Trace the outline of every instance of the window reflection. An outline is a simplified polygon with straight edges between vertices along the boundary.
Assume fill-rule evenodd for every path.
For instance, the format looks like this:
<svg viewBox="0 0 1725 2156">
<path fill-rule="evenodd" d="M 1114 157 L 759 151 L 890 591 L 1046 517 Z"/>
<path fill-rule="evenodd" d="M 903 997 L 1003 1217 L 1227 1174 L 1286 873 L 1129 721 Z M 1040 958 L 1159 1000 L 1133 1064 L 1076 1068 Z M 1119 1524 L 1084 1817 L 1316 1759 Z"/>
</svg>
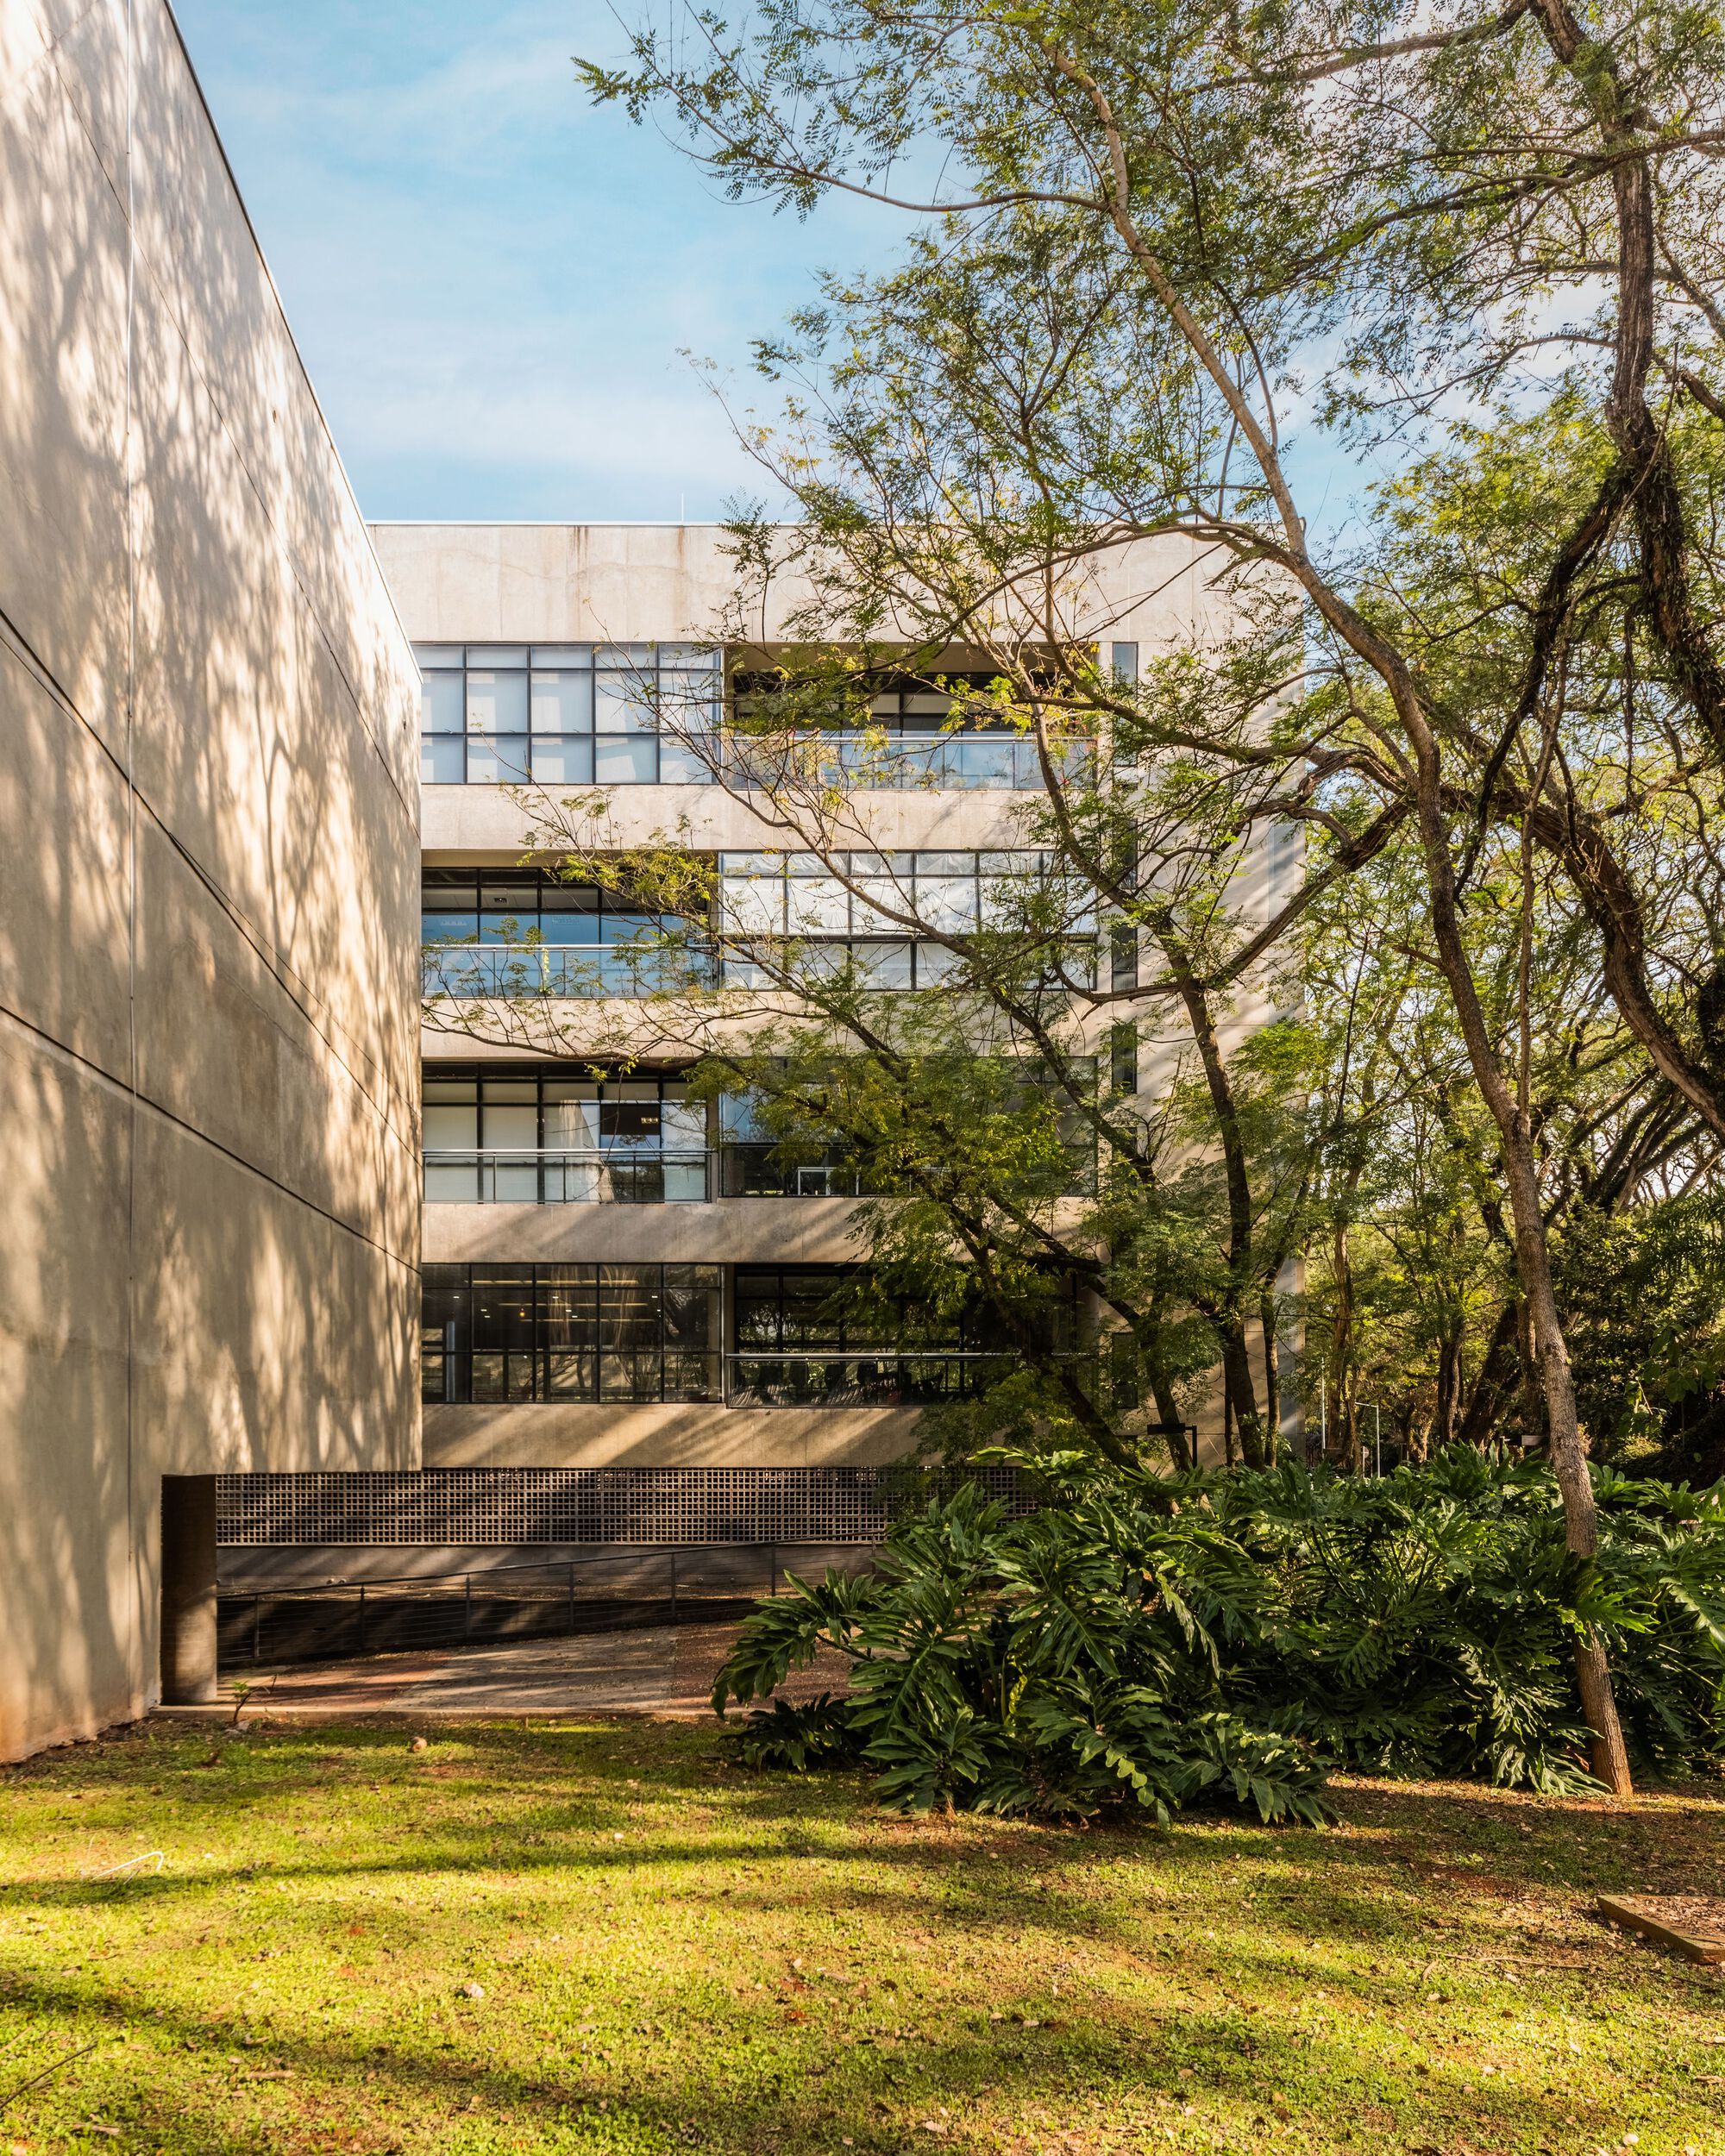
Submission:
<svg viewBox="0 0 1725 2156">
<path fill-rule="evenodd" d="M 722 1396 L 719 1268 L 698 1265 L 429 1264 L 423 1274 L 422 1388 L 427 1402 L 715 1401 Z"/>
</svg>

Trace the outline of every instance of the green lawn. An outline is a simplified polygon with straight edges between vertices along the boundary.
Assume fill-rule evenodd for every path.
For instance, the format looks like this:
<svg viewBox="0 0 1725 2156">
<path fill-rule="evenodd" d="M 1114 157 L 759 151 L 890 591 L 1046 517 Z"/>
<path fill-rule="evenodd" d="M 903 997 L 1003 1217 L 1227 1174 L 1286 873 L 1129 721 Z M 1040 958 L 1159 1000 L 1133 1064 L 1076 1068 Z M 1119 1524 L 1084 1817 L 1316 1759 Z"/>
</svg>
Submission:
<svg viewBox="0 0 1725 2156">
<path fill-rule="evenodd" d="M 1725 2151 L 1725 1990 L 1713 1976 L 1619 1940 L 1589 1918 L 1598 1888 L 1725 1892 L 1725 1805 L 1711 1795 L 1661 1795 L 1628 1805 L 1541 1803 L 1471 1789 L 1345 1784 L 1340 1830 L 1275 1832 L 1211 1823 L 1084 1833 L 881 1815 L 856 1779 L 754 1777 L 726 1764 L 710 1728 L 593 1722 L 433 1729 L 422 1753 L 398 1728 L 277 1727 L 231 1739 L 166 1725 L 0 1772 L 0 2154 L 77 2147 L 177 2151 L 643 2151 L 1136 2150 Z M 165 1862 L 119 1883 L 93 1873 L 156 1849 Z"/>
</svg>

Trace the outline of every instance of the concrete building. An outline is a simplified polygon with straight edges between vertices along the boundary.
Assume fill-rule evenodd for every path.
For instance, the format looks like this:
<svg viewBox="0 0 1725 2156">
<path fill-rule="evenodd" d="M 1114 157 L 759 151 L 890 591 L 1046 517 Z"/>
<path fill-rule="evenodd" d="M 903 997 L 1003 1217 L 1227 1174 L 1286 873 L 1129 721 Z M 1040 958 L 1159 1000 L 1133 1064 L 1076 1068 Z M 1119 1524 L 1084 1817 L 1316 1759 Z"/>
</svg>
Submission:
<svg viewBox="0 0 1725 2156">
<path fill-rule="evenodd" d="M 576 1057 L 535 1057 L 430 1031 L 424 1040 L 424 1464 L 430 1470 L 723 1471 L 771 1487 L 787 1469 L 817 1476 L 887 1463 L 912 1446 L 920 1411 L 892 1370 L 823 1335 L 811 1313 L 833 1267 L 856 1261 L 853 1204 L 812 1169 L 788 1188 L 708 1110 L 685 1101 L 676 1059 L 647 1057 L 608 1081 Z M 488 916 L 541 927 L 554 967 L 565 937 L 602 939 L 604 922 L 567 918 L 571 895 L 522 868 L 526 819 L 518 787 L 607 788 L 609 828 L 621 846 L 670 829 L 720 865 L 759 860 L 775 836 L 656 724 L 652 703 L 636 693 L 644 672 L 685 699 L 720 693 L 730 658 L 707 642 L 731 595 L 731 566 L 717 527 L 386 524 L 372 533 L 423 672 L 421 821 L 429 940 L 485 952 Z M 1024 844 L 1017 816 L 1038 784 L 1028 742 L 944 734 L 936 698 L 917 698 L 894 717 L 917 774 L 862 796 L 869 841 L 953 894 L 991 850 Z M 1095 576 L 1095 632 L 1120 669 L 1205 626 L 1219 605 L 1199 548 L 1173 540 L 1121 548 Z M 772 594 L 757 634 L 769 646 L 799 592 Z M 791 1379 L 825 1357 L 819 1405 Z"/>
<path fill-rule="evenodd" d="M 220 1471 L 411 1468 L 417 1460 L 417 679 L 403 630 L 164 0 L 0 0 L 0 1758 L 137 1714 L 162 1689 L 204 1689 L 214 1677 L 214 1475 Z"/>
</svg>

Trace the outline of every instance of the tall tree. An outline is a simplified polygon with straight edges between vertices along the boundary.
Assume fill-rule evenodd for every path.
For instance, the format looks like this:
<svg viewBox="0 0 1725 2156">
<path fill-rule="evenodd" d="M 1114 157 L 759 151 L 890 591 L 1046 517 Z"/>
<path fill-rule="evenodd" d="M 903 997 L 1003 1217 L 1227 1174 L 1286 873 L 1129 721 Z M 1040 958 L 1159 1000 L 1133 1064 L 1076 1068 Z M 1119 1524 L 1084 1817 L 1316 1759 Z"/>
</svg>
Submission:
<svg viewBox="0 0 1725 2156">
<path fill-rule="evenodd" d="M 933 592 L 967 609 L 1122 535 L 1178 530 L 1287 575 L 1306 598 L 1334 698 L 1306 705 L 1309 744 L 1406 808 L 1419 833 L 1432 937 L 1477 1090 L 1496 1129 L 1512 1238 L 1572 1550 L 1590 1560 L 1597 1531 L 1538 1186 L 1524 1038 L 1494 1031 L 1471 950 L 1467 911 L 1477 833 L 1507 823 L 1521 836 L 1524 888 L 1541 849 L 1559 862 L 1627 1025 L 1693 1112 L 1725 1132 L 1725 992 L 1716 952 L 1673 975 L 1631 805 L 1646 798 L 1629 768 L 1648 743 L 1679 815 L 1709 817 L 1725 736 L 1709 501 L 1718 459 L 1722 28 L 1670 2 L 1619 14 L 1537 0 L 1491 9 L 1283 5 L 1245 16 L 1223 0 L 977 7 L 964 0 L 779 0 L 743 28 L 709 9 L 692 37 L 643 30 L 629 68 L 583 70 L 594 94 L 675 116 L 725 184 L 806 209 L 833 188 L 867 194 L 921 221 L 902 272 L 842 285 L 775 364 L 820 365 L 816 405 L 792 410 L 795 454 L 779 467 L 813 525 L 798 546 L 859 584 L 878 617 Z M 1487 600 L 1500 642 L 1471 677 L 1396 586 L 1387 509 L 1359 561 L 1314 543 L 1286 449 L 1289 416 L 1310 405 L 1302 373 L 1322 363 L 1321 412 L 1388 452 L 1493 411 L 1492 432 L 1514 437 L 1568 409 L 1546 483 L 1559 514 L 1523 520 L 1515 586 Z M 1628 1786 L 1604 1655 L 1590 1635 L 1578 1644 L 1578 1672 L 1603 1778 Z M 1596 699 L 1568 693 L 1576 653 L 1622 643 L 1622 711 L 1602 736 Z M 1417 537 L 1458 515 L 1453 472 L 1427 472 L 1405 496 Z"/>
</svg>

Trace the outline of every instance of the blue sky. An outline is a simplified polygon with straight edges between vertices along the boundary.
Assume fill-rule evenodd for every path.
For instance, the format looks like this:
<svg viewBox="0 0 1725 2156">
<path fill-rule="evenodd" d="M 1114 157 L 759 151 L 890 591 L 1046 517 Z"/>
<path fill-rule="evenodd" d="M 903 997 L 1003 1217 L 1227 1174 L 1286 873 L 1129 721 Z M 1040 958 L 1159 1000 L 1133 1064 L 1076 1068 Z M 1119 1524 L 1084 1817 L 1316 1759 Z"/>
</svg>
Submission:
<svg viewBox="0 0 1725 2156">
<path fill-rule="evenodd" d="M 185 37 L 364 512 L 373 519 L 708 519 L 737 494 L 767 491 L 687 352 L 711 361 L 741 409 L 756 394 L 749 347 L 813 293 L 815 270 L 882 262 L 904 234 L 896 214 L 839 196 L 804 222 L 758 204 L 734 204 L 655 129 L 591 107 L 575 85 L 570 55 L 620 58 L 622 36 L 605 0 L 174 0 Z M 1317 526 L 1344 520 L 1354 476 L 1329 445 L 1308 442 L 1295 454 Z"/>
<path fill-rule="evenodd" d="M 758 205 L 731 205 L 658 134 L 590 107 L 574 85 L 569 55 L 616 56 L 615 20 L 596 0 L 175 0 L 183 31 L 306 361 L 367 517 L 387 518 L 707 518 L 755 482 L 722 411 L 680 354 L 685 348 L 718 362 L 746 400 L 749 344 L 811 293 L 816 266 L 848 266 L 891 243 L 890 220 L 862 205 L 835 202 L 804 225 Z"/>
</svg>

